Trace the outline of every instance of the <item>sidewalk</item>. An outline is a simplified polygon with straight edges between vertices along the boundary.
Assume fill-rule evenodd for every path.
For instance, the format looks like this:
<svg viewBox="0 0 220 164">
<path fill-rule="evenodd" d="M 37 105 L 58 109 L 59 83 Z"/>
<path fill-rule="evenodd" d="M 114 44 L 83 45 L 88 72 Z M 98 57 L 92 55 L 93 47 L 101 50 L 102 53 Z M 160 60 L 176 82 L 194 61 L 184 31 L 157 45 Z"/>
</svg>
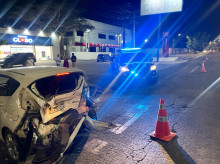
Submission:
<svg viewBox="0 0 220 164">
<path fill-rule="evenodd" d="M 201 57 L 206 55 L 209 53 L 205 52 L 200 52 L 202 53 L 194 54 L 179 54 L 171 55 L 168 57 L 159 57 L 159 63 L 167 63 L 171 62 L 184 61 L 189 60 L 195 58 Z M 158 57 L 153 57 L 153 61 L 156 62 L 157 58 Z"/>
</svg>

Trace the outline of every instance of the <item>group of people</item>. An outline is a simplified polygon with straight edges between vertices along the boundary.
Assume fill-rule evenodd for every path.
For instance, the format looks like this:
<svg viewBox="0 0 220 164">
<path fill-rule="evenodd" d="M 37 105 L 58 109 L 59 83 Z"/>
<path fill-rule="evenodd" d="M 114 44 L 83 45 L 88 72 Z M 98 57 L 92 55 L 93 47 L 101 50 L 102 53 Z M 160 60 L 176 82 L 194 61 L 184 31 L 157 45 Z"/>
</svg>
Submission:
<svg viewBox="0 0 220 164">
<path fill-rule="evenodd" d="M 25 66 L 34 66 L 35 65 L 33 59 L 30 57 L 28 57 L 25 63 Z M 72 67 L 76 67 L 76 61 L 77 59 L 75 55 L 74 54 L 73 52 L 72 55 L 70 59 L 72 62 Z M 56 65 L 59 66 L 61 65 L 61 62 L 60 55 L 56 55 L 58 56 L 55 58 Z M 65 67 L 69 68 L 69 64 L 68 59 L 69 58 L 65 57 L 63 65 L 63 67 Z"/>
<path fill-rule="evenodd" d="M 73 52 L 72 55 L 70 59 L 72 63 L 72 67 L 76 67 L 76 61 L 77 59 L 75 55 L 74 54 Z M 63 67 L 65 67 L 69 68 L 69 66 L 68 57 L 65 57 L 63 65 Z M 59 55 L 57 55 L 57 57 L 55 59 L 56 65 L 59 66 L 61 65 L 61 60 Z"/>
</svg>

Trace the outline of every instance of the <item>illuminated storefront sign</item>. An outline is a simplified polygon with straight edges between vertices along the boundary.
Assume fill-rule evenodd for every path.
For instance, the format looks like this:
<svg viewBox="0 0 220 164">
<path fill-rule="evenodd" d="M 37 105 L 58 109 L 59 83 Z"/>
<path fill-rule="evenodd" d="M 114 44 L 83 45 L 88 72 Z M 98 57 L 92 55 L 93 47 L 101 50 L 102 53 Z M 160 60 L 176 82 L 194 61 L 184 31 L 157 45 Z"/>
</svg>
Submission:
<svg viewBox="0 0 220 164">
<path fill-rule="evenodd" d="M 18 36 L 13 38 L 13 42 L 18 43 L 31 43 L 34 41 L 32 39 L 27 37 L 28 36 L 19 36 L 21 35 Z"/>
<path fill-rule="evenodd" d="M 149 15 L 162 13 L 166 13 L 182 11 L 183 1 L 184 0 L 141 0 L 141 15 Z"/>
<path fill-rule="evenodd" d="M 50 37 L 31 36 L 27 35 L 11 34 L 1 34 L 0 32 L 0 36 L 4 36 L 2 38 L 2 40 L 5 40 L 7 44 L 16 45 L 37 45 L 50 46 L 52 45 L 51 41 L 52 42 Z"/>
</svg>

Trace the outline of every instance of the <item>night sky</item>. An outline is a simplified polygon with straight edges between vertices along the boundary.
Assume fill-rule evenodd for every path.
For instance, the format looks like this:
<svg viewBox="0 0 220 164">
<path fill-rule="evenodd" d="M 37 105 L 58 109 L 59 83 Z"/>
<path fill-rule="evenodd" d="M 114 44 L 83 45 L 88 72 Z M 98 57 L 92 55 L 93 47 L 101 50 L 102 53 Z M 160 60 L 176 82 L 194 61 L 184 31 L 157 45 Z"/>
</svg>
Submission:
<svg viewBox="0 0 220 164">
<path fill-rule="evenodd" d="M 183 28 L 187 28 L 188 24 L 190 24 L 191 28 L 194 23 L 195 23 L 194 27 L 190 31 L 197 30 L 214 32 L 214 34 L 218 34 L 220 31 L 220 20 L 218 19 L 220 16 L 220 1 L 216 0 L 183 0 L 184 3 L 182 12 L 172 13 L 169 14 L 169 18 L 166 22 L 165 24 L 170 25 L 172 25 L 180 16 L 185 14 L 185 17 L 189 17 L 184 24 Z M 132 6 L 132 10 L 136 11 L 140 10 L 140 0 L 86 0 L 82 0 L 84 1 L 79 1 L 79 5 L 78 6 L 83 8 L 87 10 L 87 14 L 85 14 L 86 17 L 113 24 L 119 24 L 121 23 L 117 21 L 118 16 L 119 18 L 121 13 L 120 8 L 123 4 L 130 3 Z M 138 21 L 144 22 L 146 20 L 151 19 L 149 18 L 153 16 L 143 16 L 138 18 Z M 193 12 L 191 15 L 189 11 Z M 153 15 L 154 18 L 157 15 Z M 201 19 L 199 23 L 199 21 L 200 17 Z M 139 14 L 138 12 L 137 15 Z M 201 18 L 204 17 L 203 19 Z"/>
<path fill-rule="evenodd" d="M 152 35 L 156 37 L 156 30 L 154 34 L 153 32 L 158 25 L 158 15 L 144 16 L 140 16 L 140 4 L 141 0 L 78 0 L 78 4 L 77 4 L 75 8 L 81 11 L 81 16 L 91 19 L 99 21 L 104 23 L 108 23 L 113 25 L 122 26 L 126 24 L 126 28 L 132 29 L 132 22 L 133 12 L 136 11 L 136 38 L 140 45 L 146 38 Z M 161 17 L 165 19 L 161 26 L 161 32 L 169 32 L 175 37 L 179 33 L 185 35 L 192 34 L 196 32 L 206 32 L 210 34 L 212 39 L 219 35 L 220 31 L 220 0 L 183 0 L 184 3 L 182 12 L 171 13 L 165 14 L 161 14 Z M 20 2 L 26 0 L 0 0 L 1 4 L 0 9 L 0 23 L 2 27 L 8 25 L 7 13 L 11 11 L 13 8 L 10 10 L 2 17 L 5 7 L 10 2 L 14 1 L 17 2 L 13 5 L 19 4 Z M 70 3 L 74 3 L 77 2 L 77 0 L 66 0 Z M 36 0 L 35 3 L 39 3 L 40 1 L 45 2 L 45 0 Z M 60 1 L 58 0 L 51 0 L 54 1 Z M 29 2 L 34 0 L 28 0 Z"/>
<path fill-rule="evenodd" d="M 169 31 L 174 38 L 181 32 L 182 36 L 193 34 L 197 32 L 206 32 L 211 35 L 211 39 L 213 39 L 220 34 L 220 0 L 183 0 L 183 11 L 174 13 L 161 14 L 162 18 L 166 18 L 161 27 L 161 33 Z M 132 7 L 131 6 L 131 10 L 136 11 L 140 11 L 140 6 L 141 0 L 88 0 L 84 0 L 79 2 L 79 6 L 87 10 L 85 16 L 91 19 L 97 20 L 103 22 L 117 25 L 122 26 L 122 20 L 119 18 L 123 18 L 123 13 L 122 15 L 121 9 L 125 4 L 130 3 Z M 141 44 L 147 38 L 152 34 L 152 38 L 156 39 L 157 35 L 157 31 L 153 32 L 158 25 L 158 14 L 149 16 L 140 16 L 140 12 L 136 12 L 136 43 Z M 132 18 L 125 20 L 128 28 L 132 29 Z M 133 16 L 128 14 L 128 18 Z"/>
</svg>

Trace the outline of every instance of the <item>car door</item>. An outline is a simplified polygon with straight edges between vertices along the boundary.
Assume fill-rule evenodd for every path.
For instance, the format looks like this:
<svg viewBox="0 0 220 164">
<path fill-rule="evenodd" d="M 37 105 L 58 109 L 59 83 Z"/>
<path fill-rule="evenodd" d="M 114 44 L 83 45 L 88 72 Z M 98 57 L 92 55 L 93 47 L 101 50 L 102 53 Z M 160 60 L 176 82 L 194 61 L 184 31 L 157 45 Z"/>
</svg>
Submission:
<svg viewBox="0 0 220 164">
<path fill-rule="evenodd" d="M 4 75 L 0 75 L 0 115 L 1 119 L 0 120 L 0 125 L 4 119 L 12 121 L 16 121 L 18 118 L 19 114 L 17 100 L 17 95 L 13 95 L 15 91 L 16 91 L 20 84 L 15 80 L 14 79 Z"/>
<path fill-rule="evenodd" d="M 9 79 L 8 77 L 2 76 L 0 74 L 0 126 L 2 126 L 3 117 L 4 117 L 6 110 L 8 99 L 9 98 L 7 93 L 8 91 L 7 87 L 7 83 Z"/>
</svg>

